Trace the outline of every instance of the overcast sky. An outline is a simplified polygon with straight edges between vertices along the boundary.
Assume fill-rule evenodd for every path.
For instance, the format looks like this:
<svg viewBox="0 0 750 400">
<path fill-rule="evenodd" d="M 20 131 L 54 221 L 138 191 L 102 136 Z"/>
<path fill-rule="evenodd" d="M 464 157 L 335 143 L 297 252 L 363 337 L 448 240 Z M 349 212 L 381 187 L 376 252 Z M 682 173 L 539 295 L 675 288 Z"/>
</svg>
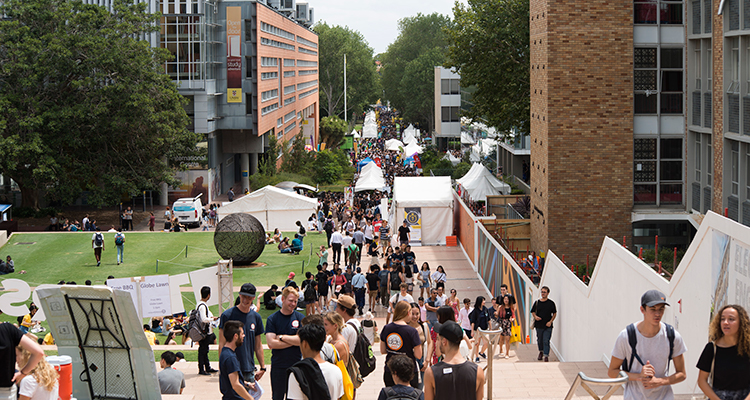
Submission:
<svg viewBox="0 0 750 400">
<path fill-rule="evenodd" d="M 306 0 L 314 10 L 315 23 L 324 21 L 329 25 L 335 25 L 348 26 L 351 30 L 359 31 L 374 50 L 374 54 L 382 53 L 386 51 L 389 44 L 395 40 L 398 34 L 398 20 L 407 17 L 414 16 L 418 13 L 429 14 L 436 12 L 451 17 L 454 0 L 349 0 Z M 465 4 L 466 0 L 460 0 Z"/>
</svg>

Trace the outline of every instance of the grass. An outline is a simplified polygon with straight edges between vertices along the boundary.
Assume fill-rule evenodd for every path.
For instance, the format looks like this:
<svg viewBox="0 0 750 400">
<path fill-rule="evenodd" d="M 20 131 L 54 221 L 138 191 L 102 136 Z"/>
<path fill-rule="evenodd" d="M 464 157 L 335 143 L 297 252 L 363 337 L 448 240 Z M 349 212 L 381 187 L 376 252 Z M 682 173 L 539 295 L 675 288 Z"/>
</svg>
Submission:
<svg viewBox="0 0 750 400">
<path fill-rule="evenodd" d="M 91 233 L 75 232 L 49 233 L 15 233 L 0 250 L 1 256 L 11 255 L 17 272 L 25 269 L 27 273 L 1 276 L 0 280 L 11 278 L 23 280 L 33 287 L 42 284 L 56 284 L 59 280 L 72 281 L 82 285 L 88 278 L 94 284 L 104 284 L 108 276 L 125 277 L 164 274 L 177 274 L 215 265 L 220 257 L 213 248 L 213 232 L 188 232 L 184 233 L 144 232 L 126 233 L 126 239 L 123 264 L 117 265 L 113 234 L 105 232 L 105 249 L 102 255 L 102 265 L 97 268 L 91 247 Z M 310 231 L 304 241 L 304 250 L 300 255 L 280 254 L 275 244 L 267 245 L 256 263 L 263 266 L 234 267 L 233 281 L 236 287 L 250 281 L 257 286 L 283 285 L 290 271 L 295 272 L 298 285 L 304 278 L 304 272 L 309 271 L 315 273 L 318 259 L 314 254 L 325 241 L 325 235 Z M 188 311 L 196 307 L 193 292 L 182 292 L 183 304 Z M 17 317 L 1 314 L 0 322 L 16 322 Z M 274 312 L 261 309 L 260 313 L 265 323 L 266 318 Z M 219 316 L 218 305 L 209 307 L 214 315 Z M 159 341 L 163 343 L 167 335 L 157 334 Z M 156 268 L 156 260 L 159 260 L 158 274 Z M 42 338 L 47 332 L 36 334 Z M 49 330 L 46 320 L 42 325 Z M 286 232 L 286 237 L 294 234 Z M 261 339 L 265 344 L 265 334 Z M 187 245 L 187 258 L 184 252 Z"/>
</svg>

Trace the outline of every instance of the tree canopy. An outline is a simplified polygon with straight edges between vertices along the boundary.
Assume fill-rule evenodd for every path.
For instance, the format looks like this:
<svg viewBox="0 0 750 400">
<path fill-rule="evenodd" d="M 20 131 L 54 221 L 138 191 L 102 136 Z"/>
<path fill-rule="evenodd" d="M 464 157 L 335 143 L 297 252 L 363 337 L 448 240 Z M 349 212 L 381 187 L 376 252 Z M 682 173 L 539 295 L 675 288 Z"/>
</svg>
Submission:
<svg viewBox="0 0 750 400">
<path fill-rule="evenodd" d="M 467 117 L 484 119 L 490 125 L 508 133 L 513 127 L 524 133 L 529 133 L 530 98 L 529 53 L 529 0 L 468 0 L 468 7 L 458 2 L 453 9 L 454 19 L 447 30 L 449 45 L 445 66 L 454 68 L 461 76 L 462 87 L 475 86 L 471 100 L 473 107 L 465 113 Z"/>
<path fill-rule="evenodd" d="M 434 124 L 434 67 L 442 65 L 445 61 L 445 54 L 448 44 L 447 37 L 444 29 L 448 27 L 450 21 L 449 17 L 436 13 L 428 15 L 418 14 L 413 17 L 404 18 L 399 21 L 399 35 L 382 56 L 382 76 L 381 80 L 386 99 L 390 101 L 392 106 L 402 111 L 403 117 L 407 120 L 417 122 L 431 130 Z"/>
<path fill-rule="evenodd" d="M 0 171 L 18 183 L 22 192 L 24 206 L 38 207 L 38 192 L 43 190 L 51 201 L 71 202 L 85 192 L 91 205 L 117 204 L 123 194 L 134 194 L 145 189 L 157 189 L 160 182 L 175 183 L 174 171 L 165 161 L 176 155 L 195 155 L 198 136 L 186 130 L 189 120 L 184 109 L 185 100 L 164 70 L 163 63 L 170 56 L 166 50 L 153 48 L 140 37 L 157 29 L 157 17 L 146 12 L 146 4 L 132 0 L 114 0 L 111 9 L 70 0 L 5 0 L 0 5 L 0 12 L 6 16 L 0 23 Z"/>
<path fill-rule="evenodd" d="M 329 26 L 324 21 L 315 25 L 313 29 L 318 35 L 319 45 L 319 68 L 320 108 L 324 115 L 344 117 L 344 53 L 347 58 L 347 114 L 361 113 L 367 105 L 375 102 L 379 94 L 378 78 L 373 57 L 373 51 L 361 34 L 346 27 L 336 26 Z"/>
</svg>

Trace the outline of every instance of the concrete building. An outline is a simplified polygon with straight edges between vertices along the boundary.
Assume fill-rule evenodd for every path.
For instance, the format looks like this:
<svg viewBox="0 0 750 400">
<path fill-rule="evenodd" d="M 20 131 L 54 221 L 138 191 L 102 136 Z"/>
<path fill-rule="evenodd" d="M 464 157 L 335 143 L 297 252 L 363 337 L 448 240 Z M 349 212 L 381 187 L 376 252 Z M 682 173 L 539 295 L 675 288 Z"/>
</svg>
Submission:
<svg viewBox="0 0 750 400">
<path fill-rule="evenodd" d="M 313 22 L 313 10 L 308 3 L 288 0 L 143 0 L 151 13 L 162 12 L 159 32 L 144 38 L 153 46 L 167 49 L 174 57 L 164 64 L 164 72 L 173 79 L 181 94 L 189 100 L 186 110 L 192 121 L 190 129 L 205 136 L 208 150 L 208 169 L 193 168 L 178 175 L 184 184 L 178 188 L 162 188 L 162 204 L 169 203 L 176 197 L 191 196 L 198 192 L 204 193 L 204 202 L 212 200 L 239 182 L 243 189 L 249 187 L 249 176 L 257 172 L 259 156 L 265 154 L 271 135 L 280 140 L 291 140 L 302 128 L 306 143 L 314 147 L 318 141 L 318 37 L 310 28 Z M 88 3 L 112 8 L 112 0 L 83 0 Z M 176 159 L 169 162 L 184 162 L 197 167 L 196 160 Z"/>
</svg>

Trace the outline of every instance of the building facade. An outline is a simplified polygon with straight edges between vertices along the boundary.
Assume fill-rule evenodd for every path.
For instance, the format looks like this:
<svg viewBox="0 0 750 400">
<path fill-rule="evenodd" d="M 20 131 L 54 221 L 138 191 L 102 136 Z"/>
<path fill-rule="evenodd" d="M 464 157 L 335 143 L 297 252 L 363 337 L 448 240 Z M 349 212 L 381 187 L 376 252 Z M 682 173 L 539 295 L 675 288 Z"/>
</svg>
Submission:
<svg viewBox="0 0 750 400">
<path fill-rule="evenodd" d="M 633 0 L 577 2 L 570 1 L 552 2 L 531 0 L 531 130 L 532 246 L 537 250 L 551 249 L 577 263 L 596 256 L 604 236 L 622 239 L 635 250 L 653 248 L 658 234 L 660 247 L 686 247 L 700 223 L 700 216 L 710 209 L 750 226 L 750 3 L 740 0 Z"/>
</svg>

